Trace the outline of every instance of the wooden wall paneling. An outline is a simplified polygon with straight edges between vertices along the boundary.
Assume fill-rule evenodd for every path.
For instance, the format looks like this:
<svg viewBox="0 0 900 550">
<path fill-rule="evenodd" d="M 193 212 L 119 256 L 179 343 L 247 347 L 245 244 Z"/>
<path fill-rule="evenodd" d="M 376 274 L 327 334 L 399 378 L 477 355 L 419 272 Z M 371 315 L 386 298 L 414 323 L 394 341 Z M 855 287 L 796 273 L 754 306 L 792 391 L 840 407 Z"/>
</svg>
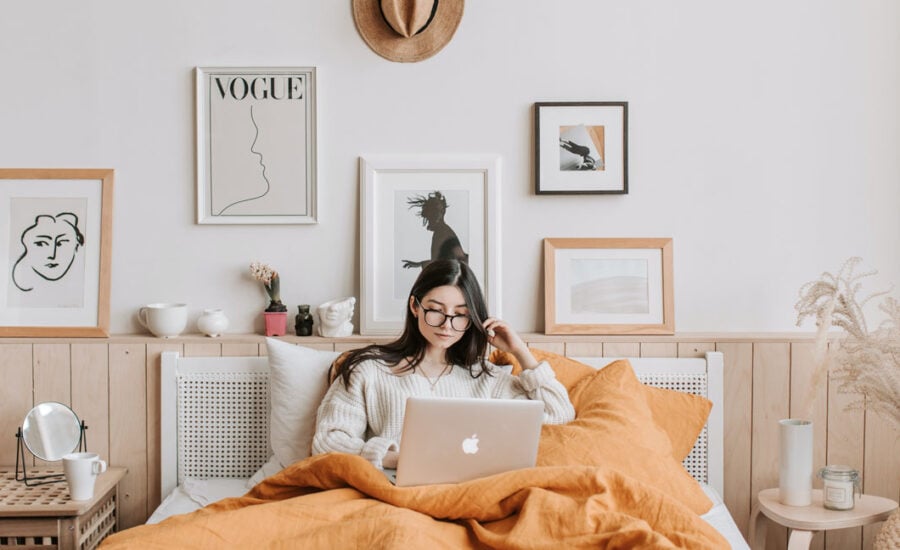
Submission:
<svg viewBox="0 0 900 550">
<path fill-rule="evenodd" d="M 0 447 L 0 465 L 9 466 L 14 466 L 16 462 L 16 442 L 14 437 L 5 438 L 16 434 L 25 416 L 33 406 L 32 395 L 33 373 L 33 346 L 29 343 L 17 343 L 13 344 L 0 344 L 0 379 L 5 386 L 0 401 L 0 432 L 4 437 Z"/>
<path fill-rule="evenodd" d="M 865 436 L 863 488 L 865 493 L 886 497 L 897 501 L 900 496 L 900 434 L 889 422 L 879 415 L 866 411 L 865 416 Z M 863 527 L 863 548 L 872 548 L 874 538 L 884 523 L 880 523 Z"/>
<path fill-rule="evenodd" d="M 816 356 L 815 343 L 791 343 L 790 417 L 810 420 L 813 424 L 814 440 L 813 459 L 814 471 L 825 465 L 826 457 L 827 427 L 827 377 L 820 373 L 821 361 Z M 821 550 L 824 546 L 824 536 L 815 536 L 808 547 L 813 550 Z M 813 484 L 815 488 L 822 488 L 822 482 L 814 475 Z"/>
<path fill-rule="evenodd" d="M 603 357 L 640 357 L 641 350 L 639 342 L 608 342 L 603 344 Z"/>
<path fill-rule="evenodd" d="M 865 423 L 865 414 L 860 410 L 844 410 L 848 404 L 859 398 L 838 392 L 838 384 L 828 377 L 828 401 L 829 405 L 826 455 L 828 464 L 839 464 L 848 465 L 861 471 L 864 477 Z M 862 540 L 862 528 L 853 528 L 829 531 L 825 532 L 825 548 L 829 550 L 855 550 L 861 548 Z"/>
<path fill-rule="evenodd" d="M 223 340 L 221 347 L 223 356 L 256 356 L 260 355 L 259 351 L 260 345 L 254 342 L 224 342 Z"/>
<path fill-rule="evenodd" d="M 71 407 L 72 403 L 71 384 L 71 369 L 70 346 L 64 343 L 42 343 L 34 345 L 33 386 L 33 404 L 51 401 L 59 402 Z M 35 458 L 34 463 L 38 466 L 54 464 Z M 62 464 L 56 462 L 57 467 Z"/>
<path fill-rule="evenodd" d="M 109 402 L 109 368 L 108 345 L 101 343 L 72 343 L 71 351 L 72 407 L 80 419 L 84 421 L 87 428 L 85 436 L 88 451 L 98 453 L 103 460 L 109 460 L 109 421 L 110 417 Z"/>
<path fill-rule="evenodd" d="M 779 420 L 789 417 L 790 381 L 790 343 L 756 343 L 753 350 L 752 431 L 751 493 L 754 497 L 763 489 L 778 486 L 779 470 Z M 787 529 L 771 523 L 768 525 L 767 550 L 784 550 L 787 542 Z"/>
<path fill-rule="evenodd" d="M 184 344 L 184 349 L 183 353 L 185 357 L 216 357 L 222 355 L 222 345 L 218 340 L 213 342 L 204 342 L 200 343 L 194 342 L 188 342 Z"/>
<path fill-rule="evenodd" d="M 749 521 L 754 495 L 751 491 L 752 390 L 753 386 L 753 345 L 749 343 L 718 343 L 716 349 L 724 354 L 724 416 L 725 432 L 724 441 L 725 449 L 724 464 L 725 492 L 723 499 L 745 539 L 749 537 Z"/>
<path fill-rule="evenodd" d="M 640 345 L 640 357 L 678 357 L 678 344 L 674 342 L 642 342 Z"/>
<path fill-rule="evenodd" d="M 147 508 L 147 461 L 146 348 L 144 343 L 114 343 L 109 346 L 110 370 L 110 465 L 127 467 L 128 472 L 119 485 L 120 505 L 120 529 L 127 528 L 144 523 L 149 515 Z"/>
<path fill-rule="evenodd" d="M 603 351 L 603 344 L 598 342 L 565 342 L 565 356 L 572 357 L 591 357 L 604 356 Z"/>
<path fill-rule="evenodd" d="M 688 357 L 703 357 L 707 351 L 715 351 L 715 343 L 713 342 L 704 343 L 690 342 L 680 342 L 678 345 L 678 353 L 677 357 L 685 358 Z"/>
<path fill-rule="evenodd" d="M 184 353 L 184 347 L 181 343 L 171 342 L 162 339 L 152 341 L 146 345 L 145 369 L 146 375 L 146 446 L 147 468 L 146 490 L 147 498 L 147 510 L 150 514 L 161 503 L 160 457 L 161 441 L 160 413 L 161 415 L 160 398 L 161 354 L 166 351 L 172 351 Z"/>
<path fill-rule="evenodd" d="M 564 342 L 526 342 L 529 348 L 538 349 L 564 356 L 566 353 L 566 346 Z"/>
</svg>

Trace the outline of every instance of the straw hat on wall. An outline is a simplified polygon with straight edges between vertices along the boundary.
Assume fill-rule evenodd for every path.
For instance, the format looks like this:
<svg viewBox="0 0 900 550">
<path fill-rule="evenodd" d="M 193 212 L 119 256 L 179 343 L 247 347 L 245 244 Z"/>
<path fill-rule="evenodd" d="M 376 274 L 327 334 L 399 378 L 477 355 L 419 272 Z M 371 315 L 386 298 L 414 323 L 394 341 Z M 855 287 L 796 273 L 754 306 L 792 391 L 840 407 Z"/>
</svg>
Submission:
<svg viewBox="0 0 900 550">
<path fill-rule="evenodd" d="M 438 52 L 449 42 L 456 30 L 462 17 L 464 0 L 352 0 L 353 15 L 359 33 L 372 50 L 388 60 L 400 62 L 416 62 L 429 58 Z"/>
</svg>

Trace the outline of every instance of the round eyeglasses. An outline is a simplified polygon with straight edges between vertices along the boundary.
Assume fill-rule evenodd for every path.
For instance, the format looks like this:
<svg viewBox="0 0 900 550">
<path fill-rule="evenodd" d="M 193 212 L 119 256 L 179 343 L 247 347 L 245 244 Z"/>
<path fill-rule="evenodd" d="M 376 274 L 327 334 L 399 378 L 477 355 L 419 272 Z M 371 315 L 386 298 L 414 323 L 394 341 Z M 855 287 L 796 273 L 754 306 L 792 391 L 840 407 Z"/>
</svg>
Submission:
<svg viewBox="0 0 900 550">
<path fill-rule="evenodd" d="M 430 326 L 437 328 L 443 326 L 449 318 L 451 328 L 456 331 L 463 332 L 467 330 L 471 323 L 470 317 L 466 314 L 448 315 L 439 310 L 426 308 L 416 299 L 417 303 L 424 313 L 424 322 Z"/>
</svg>

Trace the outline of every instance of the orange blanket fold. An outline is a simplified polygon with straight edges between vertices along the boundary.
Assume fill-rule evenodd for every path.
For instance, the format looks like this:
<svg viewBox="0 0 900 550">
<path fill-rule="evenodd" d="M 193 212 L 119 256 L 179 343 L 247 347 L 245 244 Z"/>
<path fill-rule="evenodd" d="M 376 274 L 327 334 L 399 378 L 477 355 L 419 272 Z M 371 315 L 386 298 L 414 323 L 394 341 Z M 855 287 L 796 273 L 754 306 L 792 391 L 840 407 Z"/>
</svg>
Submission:
<svg viewBox="0 0 900 550">
<path fill-rule="evenodd" d="M 463 483 L 404 488 L 394 487 L 381 472 L 359 456 L 333 453 L 303 460 L 262 482 L 242 497 L 223 500 L 193 513 L 175 516 L 155 525 L 138 526 L 113 535 L 101 547 L 108 550 L 123 548 L 353 548 L 546 548 L 729 548 L 723 537 L 684 505 L 656 490 L 610 469 L 582 466 L 539 467 L 513 471 Z"/>
</svg>

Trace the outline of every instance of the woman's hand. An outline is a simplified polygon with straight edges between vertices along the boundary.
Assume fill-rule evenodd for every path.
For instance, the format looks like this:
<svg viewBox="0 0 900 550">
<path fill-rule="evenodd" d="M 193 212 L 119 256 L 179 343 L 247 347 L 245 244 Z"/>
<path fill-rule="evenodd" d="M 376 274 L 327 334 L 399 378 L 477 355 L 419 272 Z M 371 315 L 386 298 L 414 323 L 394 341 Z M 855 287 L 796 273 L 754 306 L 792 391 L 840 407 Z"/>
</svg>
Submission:
<svg viewBox="0 0 900 550">
<path fill-rule="evenodd" d="M 523 369 L 530 369 L 534 368 L 538 365 L 538 361 L 534 358 L 527 346 L 517 333 L 503 321 L 495 318 L 488 318 L 483 323 L 483 327 L 486 331 L 488 335 L 488 342 L 493 346 L 499 350 L 513 354 Z"/>
<path fill-rule="evenodd" d="M 399 451 L 394 451 L 388 450 L 382 460 L 382 469 L 396 469 L 398 461 L 399 455 Z"/>
</svg>

